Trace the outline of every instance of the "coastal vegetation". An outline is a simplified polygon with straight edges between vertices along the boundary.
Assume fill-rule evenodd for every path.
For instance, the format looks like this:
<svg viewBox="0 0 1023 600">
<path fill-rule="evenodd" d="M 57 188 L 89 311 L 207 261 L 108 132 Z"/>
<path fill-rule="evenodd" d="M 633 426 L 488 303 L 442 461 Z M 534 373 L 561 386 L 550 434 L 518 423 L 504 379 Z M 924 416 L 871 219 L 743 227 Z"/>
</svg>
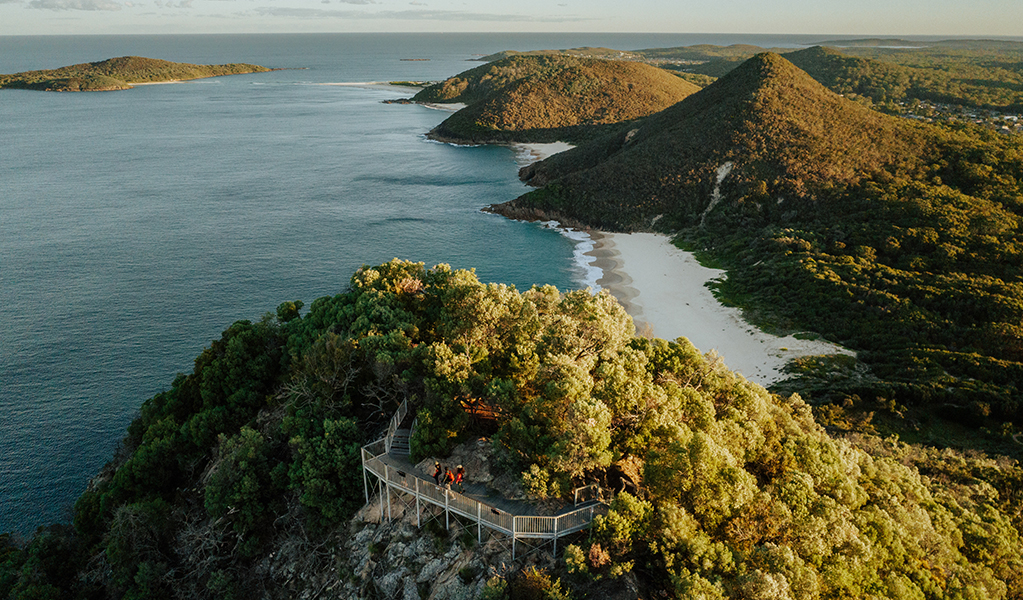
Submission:
<svg viewBox="0 0 1023 600">
<path fill-rule="evenodd" d="M 463 103 L 467 105 L 442 123 L 429 134 L 436 139 L 465 143 L 577 141 L 593 135 L 607 126 L 629 121 L 665 109 L 698 90 L 697 86 L 664 70 L 641 63 L 584 58 L 568 55 L 539 54 L 535 55 L 516 55 L 480 66 L 422 90 L 413 97 L 414 102 Z"/>
<path fill-rule="evenodd" d="M 813 330 L 858 352 L 859 363 L 847 369 L 808 361 L 793 367 L 798 378 L 779 389 L 798 390 L 812 402 L 849 403 L 897 415 L 914 412 L 898 429 L 911 429 L 909 422 L 941 416 L 992 432 L 990 441 L 1012 448 L 1012 436 L 1023 420 L 1019 398 L 1023 383 L 1020 229 L 1023 205 L 1023 140 L 967 125 L 926 125 L 882 114 L 830 92 L 782 56 L 759 54 L 700 92 L 669 109 L 638 122 L 630 132 L 609 135 L 524 169 L 521 176 L 542 188 L 492 210 L 512 216 L 555 218 L 616 231 L 657 229 L 678 234 L 685 245 L 714 257 L 730 274 L 717 291 L 746 307 L 758 321 L 782 330 Z"/>
<path fill-rule="evenodd" d="M 702 90 L 656 113 L 586 130 L 586 143 L 521 171 L 538 190 L 491 210 L 514 217 L 551 218 L 617 231 L 658 230 L 677 234 L 681 243 L 729 269 L 716 291 L 771 328 L 815 332 L 858 351 L 857 356 L 808 357 L 790 366 L 792 378 L 769 391 L 729 371 L 714 354 L 703 355 L 684 338 L 669 341 L 636 336 L 632 320 L 609 294 L 480 283 L 473 273 L 397 260 L 357 270 L 343 292 L 311 302 L 285 302 L 256 322 L 237 321 L 196 358 L 192 369 L 144 403 L 113 458 L 78 499 L 69 522 L 40 528 L 30 541 L 0 534 L 0 598 L 468 597 L 499 598 L 1023 598 L 1023 468 L 1011 458 L 1023 419 L 1023 318 L 1020 227 L 1023 208 L 1023 140 L 965 124 L 924 124 L 879 113 L 900 73 L 816 47 L 785 57 L 766 52 L 740 62 L 745 47 L 716 51 L 733 64 Z M 417 534 L 361 517 L 360 446 L 378 438 L 401 401 L 419 418 L 410 449 L 415 460 L 444 459 L 465 442 L 488 445 L 496 466 L 538 504 L 563 502 L 579 484 L 597 484 L 610 492 L 609 511 L 554 554 L 512 564 L 509 554 L 429 522 Z M 554 98 L 613 68 L 575 56 L 511 56 L 424 91 L 420 100 L 500 107 L 497 98 L 545 98 L 563 114 L 590 114 Z M 973 450 L 959 451 L 925 432 L 939 418 L 967 427 Z M 549 118 L 504 106 L 501 130 L 513 138 Z M 536 138 L 581 130 L 578 124 L 540 127 Z M 466 409 L 482 405 L 493 418 L 472 419 Z M 867 82 L 851 79 L 866 68 L 879 73 Z"/>
<path fill-rule="evenodd" d="M 902 103 L 925 101 L 1016 113 L 1023 112 L 1023 75 L 1019 67 L 1023 57 L 1023 43 L 986 40 L 952 40 L 922 43 L 903 40 L 838 40 L 821 42 L 817 47 L 796 51 L 774 49 L 830 89 L 894 110 Z M 753 46 L 692 46 L 687 47 L 634 51 L 637 59 L 688 73 L 720 77 L 764 49 Z"/>
<path fill-rule="evenodd" d="M 196 358 L 193 370 L 144 403 L 117 454 L 76 502 L 73 524 L 41 528 L 26 546 L 0 537 L 0 598 L 159 598 L 296 597 L 329 591 L 332 597 L 391 597 L 401 588 L 425 598 L 447 597 L 431 586 L 441 570 L 455 572 L 465 598 L 586 597 L 616 593 L 625 597 L 728 598 L 1019 598 L 1023 592 L 1019 467 L 1013 462 L 911 447 L 895 440 L 858 436 L 834 440 L 814 420 L 813 409 L 797 395 L 777 396 L 727 370 L 715 356 L 703 356 L 683 338 L 671 341 L 635 337 L 631 319 L 610 295 L 480 283 L 472 273 L 396 260 L 356 271 L 346 292 L 315 300 L 303 315 L 301 302 L 286 302 L 258 322 L 237 321 Z M 444 458 L 460 440 L 488 438 L 500 469 L 514 475 L 535 500 L 563 497 L 576 484 L 595 482 L 616 491 L 608 512 L 557 556 L 518 569 L 478 564 L 435 523 L 421 533 L 438 541 L 427 545 L 350 518 L 363 503 L 358 447 L 377 437 L 400 401 L 409 401 L 424 431 L 411 448 L 415 455 Z M 430 576 L 407 548 L 440 548 Z M 465 418 L 465 405 L 488 404 L 497 418 L 482 422 Z M 305 570 L 280 562 L 282 556 L 301 557 Z M 383 573 L 377 566 L 395 561 L 403 566 Z"/>
<path fill-rule="evenodd" d="M 9 75 L 0 75 L 0 88 L 51 91 L 107 91 L 129 89 L 135 84 L 180 81 L 219 76 L 270 71 L 266 67 L 247 64 L 199 65 L 173 62 L 134 56 L 127 56 L 90 63 L 79 64 L 51 70 L 30 71 Z"/>
<path fill-rule="evenodd" d="M 923 102 L 991 110 L 1014 114 L 1023 113 L 1023 72 L 1019 69 L 1023 58 L 1023 43 L 991 40 L 944 40 L 924 43 L 898 39 L 823 40 L 814 47 L 795 51 L 785 48 L 768 49 L 746 44 L 719 46 L 705 44 L 679 47 L 621 51 L 604 48 L 586 48 L 534 51 L 530 55 L 567 55 L 646 63 L 672 71 L 701 87 L 726 74 L 756 54 L 769 51 L 781 54 L 833 91 L 892 112 L 904 112 Z M 506 51 L 482 59 L 491 60 L 520 54 Z"/>
</svg>

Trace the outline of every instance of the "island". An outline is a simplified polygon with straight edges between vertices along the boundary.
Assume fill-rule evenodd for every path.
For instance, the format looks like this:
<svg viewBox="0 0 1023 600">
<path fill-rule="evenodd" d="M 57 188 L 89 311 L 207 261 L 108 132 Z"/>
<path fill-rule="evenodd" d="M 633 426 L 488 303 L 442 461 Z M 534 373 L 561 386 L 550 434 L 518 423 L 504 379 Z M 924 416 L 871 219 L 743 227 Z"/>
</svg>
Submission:
<svg viewBox="0 0 1023 600">
<path fill-rule="evenodd" d="M 126 56 L 92 63 L 84 63 L 51 70 L 40 70 L 0 76 L 0 89 L 22 89 L 48 91 L 110 91 L 131 89 L 134 85 L 175 82 L 229 75 L 265 72 L 273 70 L 262 66 L 240 63 L 213 65 L 201 65 L 168 61 L 135 56 Z"/>
</svg>

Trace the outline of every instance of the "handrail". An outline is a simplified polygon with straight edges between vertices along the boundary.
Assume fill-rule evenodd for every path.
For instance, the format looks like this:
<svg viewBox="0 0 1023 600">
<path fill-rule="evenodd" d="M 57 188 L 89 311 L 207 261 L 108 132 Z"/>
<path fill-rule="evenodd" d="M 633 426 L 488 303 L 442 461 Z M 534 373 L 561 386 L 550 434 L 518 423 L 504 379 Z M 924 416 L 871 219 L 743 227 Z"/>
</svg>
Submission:
<svg viewBox="0 0 1023 600">
<path fill-rule="evenodd" d="M 395 413 L 389 423 L 387 431 L 384 438 L 386 452 L 390 453 L 394 435 L 399 428 L 401 423 L 407 414 L 408 410 L 408 404 L 407 400 L 403 400 Z"/>
<path fill-rule="evenodd" d="M 581 503 L 593 501 L 603 501 L 602 494 L 602 489 L 598 484 L 595 483 L 575 488 L 574 493 L 574 505 L 577 506 Z"/>
<path fill-rule="evenodd" d="M 518 538 L 536 538 L 553 539 L 582 530 L 589 526 L 596 514 L 607 514 L 607 506 L 602 504 L 590 504 L 557 516 L 531 515 L 514 515 L 396 468 L 387 465 L 379 458 L 387 452 L 374 453 L 372 449 L 382 450 L 386 440 L 382 439 L 362 447 L 363 466 L 366 470 L 404 492 L 416 495 L 418 499 L 443 507 L 447 510 L 476 521 L 487 527 Z"/>
<path fill-rule="evenodd" d="M 513 515 L 449 489 L 387 464 L 380 458 L 391 451 L 393 437 L 408 413 L 408 402 L 403 400 L 390 422 L 384 437 L 361 447 L 364 490 L 368 503 L 369 489 L 366 474 L 371 473 L 382 480 L 387 486 L 388 509 L 386 514 L 390 519 L 390 490 L 392 486 L 406 493 L 414 494 L 416 498 L 417 526 L 419 522 L 419 503 L 424 501 L 444 508 L 446 517 L 452 513 L 477 521 L 479 536 L 484 526 L 511 536 L 512 540 L 512 558 L 515 559 L 515 540 L 521 538 L 553 539 L 555 555 L 559 537 L 580 531 L 590 526 L 595 516 L 599 514 L 606 515 L 609 507 L 603 503 L 602 490 L 599 485 L 593 484 L 576 488 L 574 502 L 576 509 L 560 515 L 553 516 L 535 515 Z M 594 497 L 583 500 L 584 506 L 580 507 L 580 493 L 592 489 Z M 410 431 L 410 440 L 419 422 L 414 418 Z M 383 494 L 381 494 L 381 510 L 383 510 Z"/>
</svg>

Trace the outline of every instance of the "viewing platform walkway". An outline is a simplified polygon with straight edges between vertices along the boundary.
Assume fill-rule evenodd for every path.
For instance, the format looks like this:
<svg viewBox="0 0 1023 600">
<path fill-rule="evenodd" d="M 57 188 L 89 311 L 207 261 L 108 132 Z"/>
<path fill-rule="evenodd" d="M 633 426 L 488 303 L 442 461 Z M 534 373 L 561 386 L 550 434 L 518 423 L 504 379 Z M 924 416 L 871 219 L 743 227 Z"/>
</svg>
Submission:
<svg viewBox="0 0 1023 600">
<path fill-rule="evenodd" d="M 417 526 L 421 526 L 422 507 L 431 504 L 445 509 L 445 528 L 450 528 L 450 517 L 452 513 L 471 520 L 477 525 L 477 540 L 482 543 L 483 528 L 509 536 L 512 540 L 512 559 L 516 553 L 516 542 L 524 539 L 553 541 L 556 555 L 558 538 L 587 529 L 595 516 L 606 514 L 608 507 L 600 498 L 600 490 L 594 486 L 576 489 L 575 502 L 552 515 L 539 515 L 534 504 L 525 501 L 508 499 L 493 491 L 483 484 L 465 484 L 462 490 L 457 492 L 434 482 L 432 478 L 418 471 L 409 459 L 407 441 L 416 424 L 404 431 L 401 426 L 407 415 L 407 404 L 403 402 L 392 419 L 385 437 L 363 447 L 361 452 L 366 500 L 370 501 L 370 475 L 380 484 L 381 512 L 391 519 L 391 493 L 414 497 Z"/>
</svg>

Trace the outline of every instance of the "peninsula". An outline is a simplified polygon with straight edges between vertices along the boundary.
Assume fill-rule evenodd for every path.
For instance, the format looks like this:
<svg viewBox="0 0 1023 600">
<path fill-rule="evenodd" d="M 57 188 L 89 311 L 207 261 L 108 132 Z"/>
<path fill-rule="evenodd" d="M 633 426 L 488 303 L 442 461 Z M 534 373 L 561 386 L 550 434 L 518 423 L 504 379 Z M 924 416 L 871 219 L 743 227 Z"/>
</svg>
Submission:
<svg viewBox="0 0 1023 600">
<path fill-rule="evenodd" d="M 200 65 L 174 62 L 135 56 L 127 56 L 91 63 L 85 63 L 49 70 L 30 71 L 7 75 L 0 75 L 0 89 L 25 89 L 47 91 L 108 91 L 129 89 L 138 84 L 166 83 L 229 75 L 272 71 L 272 69 L 256 65 L 240 63 L 213 65 Z"/>
</svg>

